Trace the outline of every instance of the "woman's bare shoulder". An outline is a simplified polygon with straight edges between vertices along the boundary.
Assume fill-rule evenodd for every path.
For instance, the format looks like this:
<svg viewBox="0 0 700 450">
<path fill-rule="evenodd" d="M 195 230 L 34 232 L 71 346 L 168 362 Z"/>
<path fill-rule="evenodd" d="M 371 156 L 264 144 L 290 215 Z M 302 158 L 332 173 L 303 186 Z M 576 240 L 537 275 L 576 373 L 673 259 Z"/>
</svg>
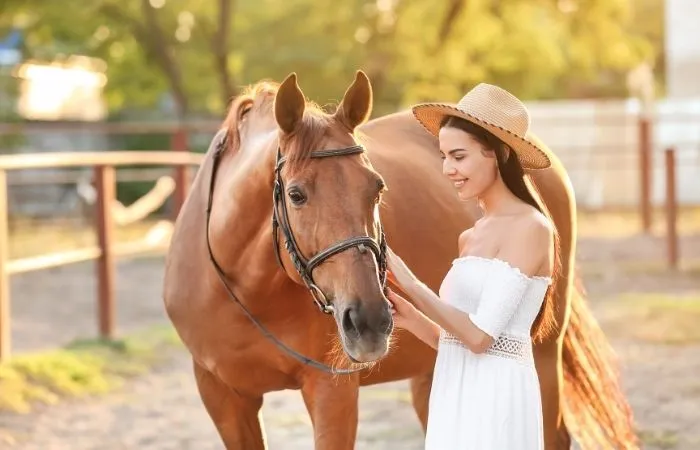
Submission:
<svg viewBox="0 0 700 450">
<path fill-rule="evenodd" d="M 529 276 L 550 276 L 553 265 L 553 254 L 552 250 L 554 241 L 553 226 L 547 217 L 538 211 L 517 216 L 509 230 L 510 237 L 503 239 L 499 252 L 498 257 Z"/>
<path fill-rule="evenodd" d="M 468 228 L 461 233 L 458 239 L 458 255 L 460 255 L 464 254 L 467 247 L 472 232 L 472 228 Z"/>
</svg>

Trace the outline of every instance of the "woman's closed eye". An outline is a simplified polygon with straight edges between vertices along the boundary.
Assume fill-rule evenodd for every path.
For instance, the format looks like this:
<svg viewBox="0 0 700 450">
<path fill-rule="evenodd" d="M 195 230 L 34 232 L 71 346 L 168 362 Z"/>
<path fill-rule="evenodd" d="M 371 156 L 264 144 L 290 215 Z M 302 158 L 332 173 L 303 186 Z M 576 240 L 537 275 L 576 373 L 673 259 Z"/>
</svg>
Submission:
<svg viewBox="0 0 700 450">
<path fill-rule="evenodd" d="M 449 156 L 458 161 L 462 160 L 466 156 L 464 152 L 459 152 L 461 153 L 453 153 Z M 440 157 L 442 161 L 446 160 L 446 156 L 444 154 L 440 154 Z"/>
</svg>

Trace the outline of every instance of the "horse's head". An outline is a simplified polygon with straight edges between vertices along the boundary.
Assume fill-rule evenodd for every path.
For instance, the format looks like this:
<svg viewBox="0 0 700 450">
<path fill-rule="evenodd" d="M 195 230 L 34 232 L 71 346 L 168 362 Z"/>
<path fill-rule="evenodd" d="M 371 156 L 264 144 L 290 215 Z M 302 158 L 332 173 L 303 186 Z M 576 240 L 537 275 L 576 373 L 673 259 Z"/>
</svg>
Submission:
<svg viewBox="0 0 700 450">
<path fill-rule="evenodd" d="M 364 73 L 358 71 L 355 80 L 348 89 L 334 114 L 327 114 L 306 100 L 297 83 L 296 75 L 292 74 L 280 85 L 274 100 L 274 116 L 279 129 L 279 145 L 276 169 L 274 202 L 275 224 L 275 246 L 280 262 L 290 277 L 307 286 L 322 311 L 333 314 L 344 350 L 350 358 L 358 362 L 374 361 L 387 354 L 393 319 L 383 289 L 385 279 L 384 240 L 379 218 L 379 205 L 385 186 L 381 176 L 373 169 L 366 154 L 355 138 L 355 128 L 369 118 L 372 105 L 372 90 L 368 79 Z"/>
</svg>

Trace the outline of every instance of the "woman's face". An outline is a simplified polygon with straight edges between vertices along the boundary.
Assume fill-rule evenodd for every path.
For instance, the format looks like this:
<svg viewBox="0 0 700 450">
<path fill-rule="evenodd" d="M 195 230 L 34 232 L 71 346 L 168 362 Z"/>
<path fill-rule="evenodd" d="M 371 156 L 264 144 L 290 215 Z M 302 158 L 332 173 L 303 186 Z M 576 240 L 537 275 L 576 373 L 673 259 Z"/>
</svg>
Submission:
<svg viewBox="0 0 700 450">
<path fill-rule="evenodd" d="M 498 170 L 495 152 L 486 149 L 471 135 L 459 129 L 450 127 L 443 127 L 439 133 L 439 141 L 443 162 L 443 172 L 453 184 L 460 199 L 464 201 L 480 196 L 498 179 Z"/>
</svg>

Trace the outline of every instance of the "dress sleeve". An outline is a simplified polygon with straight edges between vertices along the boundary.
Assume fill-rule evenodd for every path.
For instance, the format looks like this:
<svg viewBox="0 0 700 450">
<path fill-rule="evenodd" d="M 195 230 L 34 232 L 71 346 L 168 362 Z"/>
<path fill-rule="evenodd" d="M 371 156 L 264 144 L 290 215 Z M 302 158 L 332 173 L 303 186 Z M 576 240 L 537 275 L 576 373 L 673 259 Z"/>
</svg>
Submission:
<svg viewBox="0 0 700 450">
<path fill-rule="evenodd" d="M 469 317 L 476 326 L 494 339 L 498 338 L 504 330 L 520 304 L 530 283 L 530 279 L 518 269 L 511 266 L 506 262 L 495 259 L 493 264 L 486 276 L 477 309 L 475 313 L 470 313 Z"/>
</svg>

